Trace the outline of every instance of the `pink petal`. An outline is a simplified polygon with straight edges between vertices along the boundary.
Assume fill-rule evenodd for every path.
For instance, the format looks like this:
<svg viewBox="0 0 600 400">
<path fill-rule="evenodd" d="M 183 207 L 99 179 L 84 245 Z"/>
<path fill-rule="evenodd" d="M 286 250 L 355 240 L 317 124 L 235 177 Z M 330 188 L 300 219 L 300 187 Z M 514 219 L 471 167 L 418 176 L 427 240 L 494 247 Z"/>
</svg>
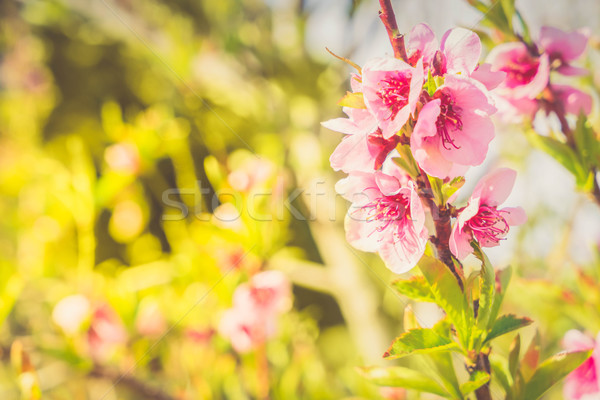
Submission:
<svg viewBox="0 0 600 400">
<path fill-rule="evenodd" d="M 420 97 L 423 84 L 424 74 L 423 65 L 423 61 L 424 60 L 420 59 L 417 64 L 412 74 L 410 86 L 409 101 L 408 107 L 410 110 L 411 115 L 415 116 L 414 115 L 419 97 Z"/>
<path fill-rule="evenodd" d="M 418 117 L 417 122 L 411 135 L 411 142 L 414 140 L 418 140 L 422 141 L 424 138 L 437 135 L 436 121 L 440 113 L 440 106 L 441 102 L 438 98 L 427 103 L 421 110 Z"/>
<path fill-rule="evenodd" d="M 483 117 L 473 113 L 467 112 L 461 116 L 463 125 L 463 129 L 459 131 L 454 131 L 453 135 L 454 143 L 458 149 L 450 145 L 444 146 L 440 140 L 439 151 L 447 160 L 465 165 L 475 166 L 479 165 L 485 160 L 487 153 L 489 144 L 494 137 L 494 125 L 489 117 Z"/>
<path fill-rule="evenodd" d="M 408 184 L 408 188 L 410 191 L 410 203 L 411 219 L 415 232 L 420 232 L 424 229 L 425 225 L 425 212 L 420 198 L 413 182 L 411 180 Z"/>
<path fill-rule="evenodd" d="M 390 196 L 398 193 L 401 187 L 399 181 L 394 177 L 385 174 L 380 171 L 376 171 L 374 175 L 375 175 L 375 180 L 382 194 L 386 196 Z"/>
<path fill-rule="evenodd" d="M 430 63 L 439 45 L 434 33 L 428 25 L 423 23 L 420 23 L 413 27 L 407 37 L 407 47 L 409 51 L 409 57 L 411 57 L 418 52 L 426 64 Z"/>
<path fill-rule="evenodd" d="M 451 90 L 457 105 L 463 109 L 463 111 L 476 112 L 484 114 L 491 115 L 495 113 L 496 109 L 493 104 L 493 100 L 490 98 L 489 93 L 483 84 L 476 80 L 468 77 L 454 75 L 450 75 L 445 78 L 444 84 L 441 88 L 447 88 Z"/>
<path fill-rule="evenodd" d="M 527 216 L 523 208 L 519 207 L 506 207 L 499 211 L 503 216 L 508 224 L 508 225 L 513 226 L 524 224 L 527 220 Z"/>
<path fill-rule="evenodd" d="M 341 170 L 347 173 L 354 171 L 358 171 L 369 172 L 374 170 L 374 159 L 371 155 L 369 150 L 367 137 L 369 136 L 365 134 L 347 135 L 336 148 L 330 158 L 330 162 L 333 169 L 337 171 Z"/>
<path fill-rule="evenodd" d="M 478 193 L 481 200 L 481 203 L 492 207 L 497 206 L 504 202 L 510 194 L 514 185 L 516 178 L 516 171 L 508 168 L 500 168 L 485 176 L 479 181 L 474 190 L 474 194 Z"/>
<path fill-rule="evenodd" d="M 591 113 L 592 105 L 592 97 L 588 94 L 567 85 L 561 85 L 553 84 L 552 87 L 558 94 L 559 99 L 562 101 L 566 112 L 571 114 L 578 115 L 582 112 L 587 115 Z"/>
<path fill-rule="evenodd" d="M 378 250 L 378 253 L 388 269 L 397 274 L 405 273 L 414 267 L 418 262 L 424 253 L 426 243 L 428 239 L 428 234 L 425 228 L 417 235 L 413 233 L 411 239 L 395 240 L 392 236 L 383 242 Z"/>
<path fill-rule="evenodd" d="M 376 252 L 379 248 L 382 235 L 377 230 L 378 225 L 375 221 L 371 222 L 367 221 L 368 215 L 365 210 L 361 208 L 361 209 L 350 210 L 346 216 L 344 224 L 346 235 L 346 240 L 354 247 L 359 250 L 367 252 Z"/>
<path fill-rule="evenodd" d="M 446 67 L 448 73 L 460 73 L 468 75 L 473 72 L 477 65 L 481 54 L 481 43 L 479 38 L 476 33 L 463 28 L 454 28 L 445 33 L 441 41 L 441 50 L 446 58 Z"/>
<path fill-rule="evenodd" d="M 365 205 L 381 195 L 374 178 L 374 174 L 357 171 L 354 171 L 347 177 L 337 182 L 335 186 L 336 192 L 342 196 L 342 197 L 356 205 Z"/>
<path fill-rule="evenodd" d="M 449 242 L 449 246 L 452 253 L 457 259 L 461 260 L 463 259 L 473 252 L 470 242 L 472 238 L 471 234 L 468 233 L 459 229 L 456 224 L 452 230 Z"/>
<path fill-rule="evenodd" d="M 595 343 L 594 339 L 577 330 L 573 329 L 568 331 L 567 331 L 562 341 L 563 347 L 568 351 L 582 351 L 590 349 L 595 348 Z"/>
<path fill-rule="evenodd" d="M 570 65 L 561 65 L 561 66 L 557 68 L 557 72 L 558 72 L 563 75 L 568 76 L 584 76 L 589 74 L 590 72 L 587 68 L 578 67 Z"/>
<path fill-rule="evenodd" d="M 585 50 L 589 36 L 589 32 L 581 30 L 568 33 L 557 28 L 545 26 L 542 27 L 540 32 L 539 43 L 550 56 L 557 56 L 562 60 L 566 62 L 572 61 L 580 57 Z"/>
<path fill-rule="evenodd" d="M 492 90 L 502 83 L 506 78 L 506 73 L 502 71 L 491 71 L 491 64 L 485 63 L 480 65 L 475 69 L 470 77 L 482 83 L 488 90 Z"/>
</svg>

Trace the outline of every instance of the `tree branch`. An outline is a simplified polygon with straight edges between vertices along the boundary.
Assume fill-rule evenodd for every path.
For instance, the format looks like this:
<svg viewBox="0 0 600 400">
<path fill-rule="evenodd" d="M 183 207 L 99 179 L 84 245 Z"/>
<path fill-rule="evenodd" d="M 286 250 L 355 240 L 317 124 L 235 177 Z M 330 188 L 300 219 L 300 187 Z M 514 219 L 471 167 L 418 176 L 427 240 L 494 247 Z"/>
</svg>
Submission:
<svg viewBox="0 0 600 400">
<path fill-rule="evenodd" d="M 379 16 L 385 27 L 396 58 L 403 60 L 403 61 L 408 62 L 408 58 L 405 47 L 404 39 L 404 35 L 400 34 L 398 28 L 393 8 L 391 4 L 391 0 L 379 0 L 381 8 L 379 12 Z"/>
</svg>

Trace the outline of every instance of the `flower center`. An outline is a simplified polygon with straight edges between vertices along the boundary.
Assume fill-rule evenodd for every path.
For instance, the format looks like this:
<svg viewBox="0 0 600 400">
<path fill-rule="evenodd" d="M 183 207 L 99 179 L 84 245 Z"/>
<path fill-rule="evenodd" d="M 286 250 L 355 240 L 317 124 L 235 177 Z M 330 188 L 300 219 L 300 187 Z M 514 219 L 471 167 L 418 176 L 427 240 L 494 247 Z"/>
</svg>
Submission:
<svg viewBox="0 0 600 400">
<path fill-rule="evenodd" d="M 408 99 L 409 97 L 411 72 L 396 72 L 398 73 L 388 75 L 386 79 L 382 80 L 380 83 L 381 88 L 378 93 L 384 104 L 391 112 L 389 119 L 394 119 L 399 111 L 408 104 Z"/>
<path fill-rule="evenodd" d="M 442 144 L 445 149 L 450 150 L 450 145 L 456 149 L 460 147 L 454 144 L 454 139 L 451 137 L 450 132 L 463 129 L 463 124 L 460 117 L 462 110 L 460 107 L 456 106 L 453 97 L 449 93 L 442 91 L 438 91 L 433 95 L 434 99 L 441 99 L 440 108 L 440 113 L 436 121 L 437 132 L 440 136 L 442 140 Z"/>
<path fill-rule="evenodd" d="M 503 66 L 500 70 L 507 73 L 507 77 L 506 82 L 507 86 L 511 88 L 527 84 L 532 81 L 537 73 L 539 66 L 539 61 L 535 60 L 525 53 L 508 62 L 507 65 Z"/>
<path fill-rule="evenodd" d="M 410 203 L 408 197 L 403 194 L 396 194 L 398 195 L 387 196 L 383 196 L 364 206 L 368 211 L 366 222 L 379 221 L 383 222 L 374 229 L 378 232 L 381 232 L 388 228 L 389 225 L 393 223 L 404 222 L 410 218 Z M 402 232 L 403 230 L 399 228 L 398 232 Z"/>
<path fill-rule="evenodd" d="M 471 229 L 475 237 L 479 242 L 486 243 L 499 243 L 499 241 L 504 239 L 509 230 L 509 226 L 505 219 L 497 209 L 498 208 L 483 205 L 480 208 L 477 214 L 466 223 Z"/>
</svg>

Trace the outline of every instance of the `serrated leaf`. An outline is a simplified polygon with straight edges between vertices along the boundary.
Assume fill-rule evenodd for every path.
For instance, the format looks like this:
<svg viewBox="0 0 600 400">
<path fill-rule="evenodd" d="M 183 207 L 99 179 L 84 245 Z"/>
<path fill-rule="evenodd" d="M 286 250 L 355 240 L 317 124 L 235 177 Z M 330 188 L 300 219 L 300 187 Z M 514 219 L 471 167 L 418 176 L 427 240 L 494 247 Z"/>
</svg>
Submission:
<svg viewBox="0 0 600 400">
<path fill-rule="evenodd" d="M 579 366 L 590 357 L 593 350 L 574 352 L 567 353 L 567 352 L 560 353 L 541 363 L 534 373 L 531 379 L 525 384 L 522 399 L 525 400 L 535 400 L 541 397 L 545 392 Z"/>
<path fill-rule="evenodd" d="M 526 135 L 530 141 L 534 146 L 550 155 L 574 175 L 576 179 L 578 187 L 584 187 L 589 180 L 589 171 L 583 167 L 574 150 L 566 144 L 551 137 L 539 135 L 532 130 L 529 130 Z"/>
<path fill-rule="evenodd" d="M 365 109 L 366 107 L 364 102 L 363 93 L 359 92 L 347 92 L 345 96 L 338 102 L 338 105 L 345 107 L 355 108 L 360 109 Z"/>
<path fill-rule="evenodd" d="M 430 286 L 432 292 L 438 305 L 445 311 L 450 321 L 456 328 L 459 339 L 464 347 L 469 343 L 469 336 L 474 320 L 473 313 L 467 301 L 465 294 L 461 289 L 456 278 L 447 266 L 440 261 L 430 256 L 423 256 L 418 265 Z"/>
<path fill-rule="evenodd" d="M 459 350 L 458 345 L 449 338 L 442 336 L 432 329 L 426 328 L 420 328 L 407 331 L 395 339 L 392 343 L 391 347 L 386 352 L 383 357 L 387 359 L 394 359 L 403 357 L 414 354 L 424 354 L 433 352 Z"/>
<path fill-rule="evenodd" d="M 529 346 L 522 360 L 520 369 L 523 377 L 526 382 L 531 378 L 535 371 L 537 367 L 539 361 L 540 353 L 540 344 L 541 340 L 539 332 L 536 329 L 536 333 Z"/>
<path fill-rule="evenodd" d="M 435 302 L 435 298 L 433 294 L 430 289 L 425 277 L 421 276 L 414 276 L 407 280 L 397 280 L 392 283 L 393 288 L 397 290 L 401 294 L 412 299 L 427 302 Z"/>
<path fill-rule="evenodd" d="M 428 376 L 416 370 L 397 366 L 384 368 L 380 367 L 367 367 L 359 368 L 360 374 L 373 383 L 377 385 L 383 386 L 400 387 L 434 394 L 445 397 L 450 397 L 450 394 L 434 380 Z"/>
<path fill-rule="evenodd" d="M 471 374 L 469 380 L 461 385 L 460 386 L 460 390 L 462 394 L 466 396 L 468 394 L 476 390 L 490 381 L 490 375 L 483 371 L 476 371 Z"/>
<path fill-rule="evenodd" d="M 486 338 L 485 342 L 489 342 L 495 338 L 510 332 L 524 327 L 530 325 L 533 321 L 526 317 L 517 317 L 512 314 L 506 314 L 497 319 L 494 324 L 491 330 L 488 334 Z"/>
</svg>

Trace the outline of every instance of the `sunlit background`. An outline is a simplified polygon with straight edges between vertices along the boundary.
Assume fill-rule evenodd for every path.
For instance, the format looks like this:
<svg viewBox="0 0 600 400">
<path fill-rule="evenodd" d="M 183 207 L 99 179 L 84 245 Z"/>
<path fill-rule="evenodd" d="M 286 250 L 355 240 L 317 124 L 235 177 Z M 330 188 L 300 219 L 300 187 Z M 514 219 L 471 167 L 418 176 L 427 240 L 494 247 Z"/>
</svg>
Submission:
<svg viewBox="0 0 600 400">
<path fill-rule="evenodd" d="M 354 251 L 345 241 L 342 220 L 348 205 L 332 191 L 338 176 L 330 168 L 328 158 L 341 136 L 321 127 L 319 122 L 341 115 L 337 102 L 348 88 L 348 67 L 325 51 L 326 47 L 359 63 L 391 52 L 374 0 L 226 0 L 216 1 L 106 0 L 0 1 L 0 353 L 0 399 L 253 399 L 260 395 L 260 360 L 255 351 L 239 354 L 218 330 L 221 315 L 231 306 L 235 288 L 257 270 L 281 270 L 293 284 L 293 307 L 279 317 L 275 336 L 266 345 L 270 394 L 273 399 L 407 398 L 402 390 L 381 390 L 358 376 L 355 366 L 392 363 L 381 358 L 390 341 L 401 332 L 406 301 L 388 288 L 394 277 L 375 255 Z M 469 172 L 464 199 L 477 179 L 495 165 L 519 169 L 517 189 L 506 203 L 525 207 L 530 223 L 514 232 L 503 246 L 488 251 L 498 267 L 512 263 L 520 277 L 509 290 L 508 307 L 537 320 L 524 334 L 532 336 L 536 328 L 546 333 L 545 352 L 557 351 L 563 333 L 585 321 L 600 330 L 600 316 L 575 294 L 576 269 L 599 264 L 600 210 L 575 190 L 574 179 L 548 156 L 532 149 L 520 132 L 500 127 L 486 164 Z M 479 31 L 481 15 L 459 0 L 394 1 L 401 32 L 422 21 L 431 25 L 438 35 L 457 25 Z M 600 3 L 594 0 L 563 1 L 524 0 L 516 2 L 535 32 L 546 23 L 568 30 L 588 26 L 597 38 L 600 27 Z M 415 303 L 414 312 L 424 321 L 434 321 L 439 315 L 435 308 Z M 598 49 L 590 51 L 585 65 L 596 71 L 593 78 L 599 87 Z M 548 398 L 561 399 L 559 387 Z"/>
</svg>

